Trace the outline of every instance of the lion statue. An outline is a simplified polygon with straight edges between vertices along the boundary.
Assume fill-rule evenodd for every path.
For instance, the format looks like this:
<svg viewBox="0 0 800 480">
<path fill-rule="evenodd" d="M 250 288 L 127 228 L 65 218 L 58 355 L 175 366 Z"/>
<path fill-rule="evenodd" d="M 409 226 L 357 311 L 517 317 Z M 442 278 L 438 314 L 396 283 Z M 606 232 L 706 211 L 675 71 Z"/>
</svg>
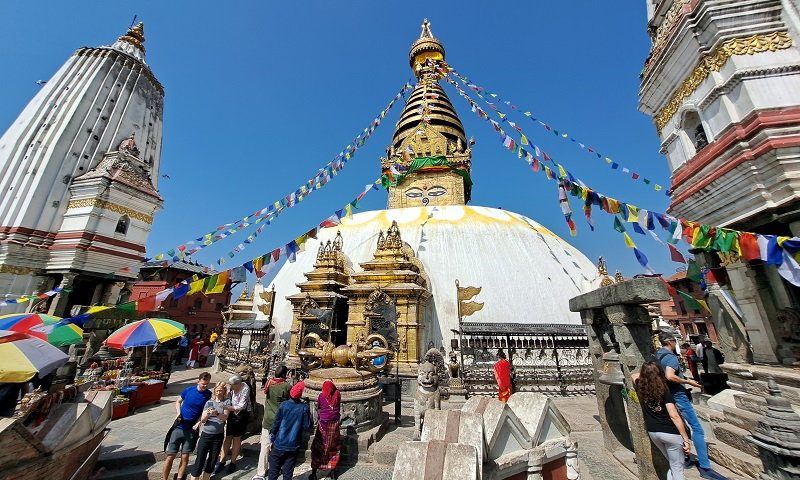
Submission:
<svg viewBox="0 0 800 480">
<path fill-rule="evenodd" d="M 439 380 L 436 367 L 429 361 L 420 364 L 418 368 L 418 375 L 417 379 L 418 385 L 415 395 L 414 408 L 414 418 L 415 426 L 414 439 L 419 440 L 426 411 L 430 409 L 441 410 L 441 395 L 439 387 Z"/>
</svg>

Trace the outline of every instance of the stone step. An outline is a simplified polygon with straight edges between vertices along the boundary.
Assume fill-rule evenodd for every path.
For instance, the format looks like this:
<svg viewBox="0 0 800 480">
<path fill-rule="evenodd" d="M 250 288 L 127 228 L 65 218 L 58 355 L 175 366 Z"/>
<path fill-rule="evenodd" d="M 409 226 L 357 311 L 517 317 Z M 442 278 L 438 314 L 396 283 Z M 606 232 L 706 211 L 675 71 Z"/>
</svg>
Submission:
<svg viewBox="0 0 800 480">
<path fill-rule="evenodd" d="M 713 462 L 726 468 L 731 471 L 737 476 L 732 478 L 758 478 L 763 471 L 762 463 L 760 459 L 741 451 L 722 442 L 708 443 L 709 456 Z"/>
<path fill-rule="evenodd" d="M 762 417 L 761 416 L 745 410 L 733 408 L 726 408 L 723 413 L 725 420 L 734 426 L 750 432 L 754 431 Z"/>
<path fill-rule="evenodd" d="M 754 457 L 758 457 L 759 453 L 757 447 L 746 438 L 750 435 L 750 432 L 741 428 L 725 423 L 720 424 L 713 424 L 713 433 L 719 443 L 723 443 L 741 451 Z"/>
</svg>

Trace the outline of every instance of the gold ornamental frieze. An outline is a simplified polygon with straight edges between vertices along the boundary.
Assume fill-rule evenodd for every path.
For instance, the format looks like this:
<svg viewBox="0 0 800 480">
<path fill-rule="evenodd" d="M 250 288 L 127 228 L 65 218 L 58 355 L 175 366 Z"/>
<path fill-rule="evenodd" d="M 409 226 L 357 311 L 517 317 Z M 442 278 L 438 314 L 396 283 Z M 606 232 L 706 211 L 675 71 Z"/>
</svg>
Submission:
<svg viewBox="0 0 800 480">
<path fill-rule="evenodd" d="M 90 198 L 88 199 L 72 200 L 67 204 L 67 209 L 73 209 L 91 207 L 96 207 L 102 209 L 109 210 L 123 215 L 127 215 L 130 217 L 148 224 L 152 224 L 154 216 L 146 214 L 112 202 L 95 198 Z"/>
<path fill-rule="evenodd" d="M 733 55 L 753 55 L 757 53 L 786 49 L 792 46 L 792 39 L 786 30 L 767 34 L 759 34 L 748 37 L 731 39 L 725 42 L 710 54 L 703 56 L 691 74 L 684 80 L 665 106 L 654 118 L 657 129 L 660 132 L 682 105 L 683 101 L 691 95 L 708 77 L 713 72 L 719 71 Z"/>
</svg>

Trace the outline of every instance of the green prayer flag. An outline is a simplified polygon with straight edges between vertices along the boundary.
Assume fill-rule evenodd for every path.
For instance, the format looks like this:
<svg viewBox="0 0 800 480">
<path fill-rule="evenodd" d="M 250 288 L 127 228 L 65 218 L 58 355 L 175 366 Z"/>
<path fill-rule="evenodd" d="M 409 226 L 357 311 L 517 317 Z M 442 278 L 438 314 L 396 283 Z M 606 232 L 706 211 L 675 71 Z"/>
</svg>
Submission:
<svg viewBox="0 0 800 480">
<path fill-rule="evenodd" d="M 135 313 L 136 309 L 136 301 L 132 301 L 130 302 L 129 302 L 117 305 L 116 308 L 117 310 L 129 313 Z"/>
<path fill-rule="evenodd" d="M 625 232 L 625 228 L 621 221 L 620 221 L 618 216 L 614 216 L 614 229 L 619 232 L 624 233 Z"/>
<path fill-rule="evenodd" d="M 721 252 L 726 253 L 730 252 L 733 248 L 733 244 L 736 237 L 735 232 L 717 228 L 715 237 L 712 248 Z"/>
<path fill-rule="evenodd" d="M 698 282 L 702 281 L 702 276 L 700 268 L 696 261 L 690 259 L 688 262 L 687 273 L 687 278 L 693 281 Z"/>
<path fill-rule="evenodd" d="M 701 310 L 701 306 L 694 297 L 687 293 L 677 290 L 678 294 L 683 300 L 686 305 L 687 309 L 697 310 Z"/>
<path fill-rule="evenodd" d="M 710 247 L 713 240 L 709 234 L 710 226 L 708 225 L 702 225 L 694 231 L 694 237 L 692 242 L 692 246 L 696 248 L 701 248 L 705 249 Z"/>
</svg>

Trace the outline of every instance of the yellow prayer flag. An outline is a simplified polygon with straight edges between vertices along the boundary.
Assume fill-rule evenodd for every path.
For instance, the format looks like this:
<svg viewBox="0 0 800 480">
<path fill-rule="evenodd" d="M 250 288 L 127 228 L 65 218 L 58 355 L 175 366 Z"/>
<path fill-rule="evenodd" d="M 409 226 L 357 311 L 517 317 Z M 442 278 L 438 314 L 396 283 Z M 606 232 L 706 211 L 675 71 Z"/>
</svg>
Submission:
<svg viewBox="0 0 800 480">
<path fill-rule="evenodd" d="M 89 314 L 93 314 L 102 311 L 110 309 L 112 307 L 106 306 L 93 306 L 88 309 L 86 313 Z"/>
<path fill-rule="evenodd" d="M 623 232 L 624 239 L 625 243 L 628 248 L 636 248 L 635 244 L 629 235 L 625 232 Z"/>
<path fill-rule="evenodd" d="M 344 207 L 345 212 L 345 217 L 349 218 L 352 217 L 352 206 L 351 204 L 349 204 Z"/>
<path fill-rule="evenodd" d="M 628 213 L 627 223 L 628 222 L 638 222 L 638 207 L 636 207 L 631 205 L 627 205 Z"/>
<path fill-rule="evenodd" d="M 613 163 L 612 159 L 611 159 L 607 157 L 605 157 L 605 160 L 607 164 L 609 164 Z"/>
<path fill-rule="evenodd" d="M 654 187 L 655 190 L 658 191 L 662 190 L 663 187 L 661 185 L 657 184 L 655 184 Z"/>
<path fill-rule="evenodd" d="M 523 134 L 521 134 L 521 136 L 520 143 L 523 145 L 529 145 L 529 143 L 527 137 Z"/>
<path fill-rule="evenodd" d="M 558 164 L 559 178 L 566 178 L 567 176 L 567 174 L 565 170 L 561 164 Z"/>
<path fill-rule="evenodd" d="M 609 208 L 610 213 L 615 214 L 620 212 L 620 209 L 619 202 L 615 199 L 608 197 L 607 196 L 607 201 Z"/>
<path fill-rule="evenodd" d="M 186 295 L 191 295 L 202 291 L 204 286 L 205 280 L 206 279 L 199 279 L 201 280 L 197 280 L 190 283 L 190 288 Z"/>
<path fill-rule="evenodd" d="M 701 299 L 695 299 L 696 302 L 708 312 L 711 313 L 711 311 L 706 301 Z"/>
<path fill-rule="evenodd" d="M 497 114 L 500 118 L 504 119 L 506 116 L 506 114 L 499 112 L 497 112 Z"/>
</svg>

